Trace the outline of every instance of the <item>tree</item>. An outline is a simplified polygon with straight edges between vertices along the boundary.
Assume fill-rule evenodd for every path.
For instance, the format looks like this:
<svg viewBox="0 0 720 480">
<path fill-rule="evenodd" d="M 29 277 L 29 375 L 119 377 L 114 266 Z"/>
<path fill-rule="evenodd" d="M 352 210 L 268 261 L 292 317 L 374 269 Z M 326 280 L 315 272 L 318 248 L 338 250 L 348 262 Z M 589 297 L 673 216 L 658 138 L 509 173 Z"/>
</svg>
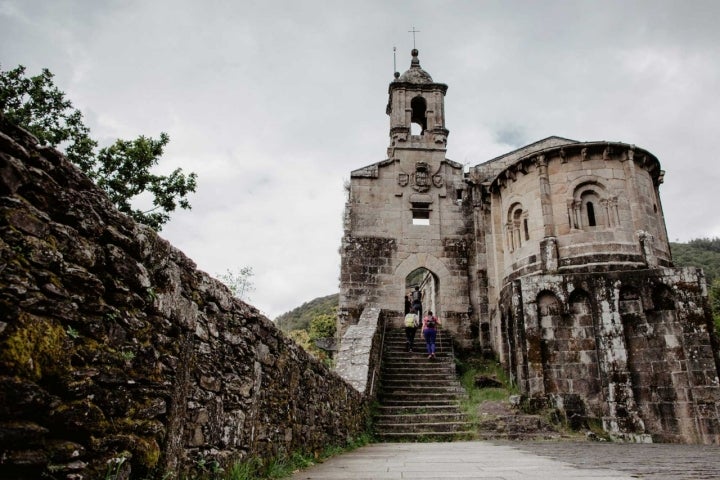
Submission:
<svg viewBox="0 0 720 480">
<path fill-rule="evenodd" d="M 320 349 L 316 346 L 314 340 L 310 338 L 307 330 L 298 329 L 300 330 L 293 330 L 287 333 L 290 338 L 308 353 L 317 359 L 329 366 L 332 366 L 332 360 L 328 357 L 327 353 Z"/>
<path fill-rule="evenodd" d="M 274 321 L 278 327 L 287 332 L 292 330 L 301 329 L 308 330 L 312 320 L 316 315 L 327 314 L 336 317 L 339 299 L 338 293 L 316 298 L 297 307 L 290 311 L 278 316 Z"/>
<path fill-rule="evenodd" d="M 27 130 L 37 137 L 40 144 L 64 149 L 68 159 L 77 166 L 102 188 L 120 211 L 158 231 L 170 218 L 169 213 L 179 207 L 185 209 L 191 209 L 187 196 L 196 190 L 196 173 L 186 174 L 179 168 L 166 176 L 152 174 L 151 169 L 157 165 L 169 138 L 166 133 L 161 133 L 158 140 L 143 136 L 131 141 L 118 139 L 112 146 L 103 148 L 95 153 L 98 143 L 90 137 L 90 130 L 83 122 L 82 115 L 53 83 L 53 74 L 47 69 L 43 69 L 41 74 L 30 78 L 25 76 L 25 67 L 21 65 L 14 69 L 7 71 L 0 70 L 0 108 L 6 120 Z M 144 191 L 153 195 L 153 208 L 146 210 L 134 208 L 131 202 Z"/>
<path fill-rule="evenodd" d="M 720 252 L 720 238 L 715 237 L 713 238 L 705 238 L 693 239 L 688 242 L 691 245 L 702 249 L 716 252 Z"/>
<path fill-rule="evenodd" d="M 684 266 L 701 267 L 704 271 L 708 285 L 711 285 L 716 278 L 720 278 L 720 251 L 716 251 L 713 246 L 714 243 L 720 243 L 720 239 L 707 240 L 705 239 L 695 239 L 686 244 L 680 243 L 670 243 L 672 253 L 673 261 L 677 266 Z"/>
<path fill-rule="evenodd" d="M 335 316 L 327 314 L 316 315 L 311 321 L 309 328 L 309 338 L 312 340 L 331 338 L 335 336 L 336 328 L 336 320 Z"/>
<path fill-rule="evenodd" d="M 246 295 L 255 289 L 251 279 L 254 274 L 252 267 L 248 267 L 246 266 L 237 271 L 232 271 L 228 268 L 225 274 L 218 275 L 218 277 L 230 290 L 235 297 L 247 302 L 251 299 Z"/>
<path fill-rule="evenodd" d="M 720 335 L 720 277 L 714 280 L 709 289 L 709 300 L 712 311 L 715 327 L 715 331 Z"/>
</svg>

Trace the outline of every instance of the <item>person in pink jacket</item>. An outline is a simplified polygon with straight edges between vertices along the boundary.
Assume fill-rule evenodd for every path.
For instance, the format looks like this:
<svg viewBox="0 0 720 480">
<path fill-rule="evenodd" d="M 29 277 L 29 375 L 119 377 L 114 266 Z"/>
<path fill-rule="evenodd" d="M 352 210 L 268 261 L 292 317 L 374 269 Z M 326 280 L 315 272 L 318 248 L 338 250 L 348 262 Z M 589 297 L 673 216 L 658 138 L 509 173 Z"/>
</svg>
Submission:
<svg viewBox="0 0 720 480">
<path fill-rule="evenodd" d="M 437 333 L 440 324 L 436 316 L 434 316 L 432 311 L 428 311 L 428 314 L 423 319 L 422 328 L 422 332 L 426 342 L 427 351 L 429 359 L 434 359 L 435 355 L 436 345 L 435 345 Z"/>
</svg>

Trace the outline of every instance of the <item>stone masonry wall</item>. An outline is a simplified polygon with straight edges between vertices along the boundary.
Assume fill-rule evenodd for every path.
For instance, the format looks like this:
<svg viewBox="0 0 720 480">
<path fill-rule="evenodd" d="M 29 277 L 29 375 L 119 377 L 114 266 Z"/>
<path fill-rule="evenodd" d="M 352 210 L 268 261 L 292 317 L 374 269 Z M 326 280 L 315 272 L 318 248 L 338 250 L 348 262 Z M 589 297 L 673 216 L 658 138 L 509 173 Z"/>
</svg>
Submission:
<svg viewBox="0 0 720 480">
<path fill-rule="evenodd" d="M 377 305 L 383 292 L 380 278 L 393 274 L 392 264 L 397 247 L 395 239 L 375 237 L 353 237 L 347 231 L 342 241 L 341 251 L 340 302 L 341 307 L 338 337 L 342 338 L 347 328 L 358 322 L 364 308 Z"/>
<path fill-rule="evenodd" d="M 217 460 L 222 466 L 253 455 L 265 458 L 297 451 L 315 452 L 331 444 L 341 444 L 364 430 L 368 411 L 363 396 L 285 337 L 254 308 L 234 298 L 224 286 L 196 268 L 194 263 L 156 234 L 116 211 L 99 189 L 55 150 L 38 146 L 29 134 L 6 124 L 0 116 L 0 419 L 0 478 L 105 478 L 110 469 L 121 478 L 172 477 Z"/>
<path fill-rule="evenodd" d="M 512 366 L 521 389 L 530 396 L 544 397 L 562 411 L 570 398 L 579 415 L 601 418 L 605 429 L 611 434 L 666 442 L 720 444 L 720 382 L 718 372 L 720 363 L 711 318 L 707 313 L 703 278 L 696 268 L 659 268 L 652 270 L 585 274 L 541 275 L 520 279 L 512 285 L 512 297 L 503 298 L 508 320 L 506 335 L 512 347 L 506 363 Z"/>
</svg>

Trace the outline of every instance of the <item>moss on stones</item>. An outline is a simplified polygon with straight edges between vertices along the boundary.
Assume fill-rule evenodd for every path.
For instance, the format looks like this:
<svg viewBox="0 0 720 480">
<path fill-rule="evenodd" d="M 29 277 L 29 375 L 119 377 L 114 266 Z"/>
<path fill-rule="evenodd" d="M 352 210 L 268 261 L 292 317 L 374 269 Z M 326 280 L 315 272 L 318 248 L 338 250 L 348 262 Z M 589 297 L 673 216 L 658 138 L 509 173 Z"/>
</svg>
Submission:
<svg viewBox="0 0 720 480">
<path fill-rule="evenodd" d="M 70 348 L 68 348 L 71 344 L 63 327 L 52 320 L 21 313 L 16 324 L 11 329 L 8 335 L 0 344 L 0 364 L 12 374 L 38 381 L 47 376 L 53 376 L 61 374 L 69 368 Z"/>
</svg>

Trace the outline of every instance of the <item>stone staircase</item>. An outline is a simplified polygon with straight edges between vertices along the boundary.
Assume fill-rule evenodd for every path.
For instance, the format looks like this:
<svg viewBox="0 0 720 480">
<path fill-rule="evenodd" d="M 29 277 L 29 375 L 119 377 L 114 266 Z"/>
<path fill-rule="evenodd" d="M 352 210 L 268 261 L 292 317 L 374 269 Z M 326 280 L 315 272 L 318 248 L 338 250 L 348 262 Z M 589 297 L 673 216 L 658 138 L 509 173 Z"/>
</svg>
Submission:
<svg viewBox="0 0 720 480">
<path fill-rule="evenodd" d="M 425 350 L 425 344 L 419 329 L 416 336 L 414 352 L 406 352 L 404 329 L 389 330 L 385 338 L 379 399 L 380 404 L 374 417 L 374 428 L 376 438 L 381 441 L 444 441 L 475 438 L 473 427 L 461 410 L 460 402 L 467 395 L 457 379 L 451 340 L 448 335 L 440 334 L 437 344 L 436 359 L 428 359 Z"/>
</svg>

